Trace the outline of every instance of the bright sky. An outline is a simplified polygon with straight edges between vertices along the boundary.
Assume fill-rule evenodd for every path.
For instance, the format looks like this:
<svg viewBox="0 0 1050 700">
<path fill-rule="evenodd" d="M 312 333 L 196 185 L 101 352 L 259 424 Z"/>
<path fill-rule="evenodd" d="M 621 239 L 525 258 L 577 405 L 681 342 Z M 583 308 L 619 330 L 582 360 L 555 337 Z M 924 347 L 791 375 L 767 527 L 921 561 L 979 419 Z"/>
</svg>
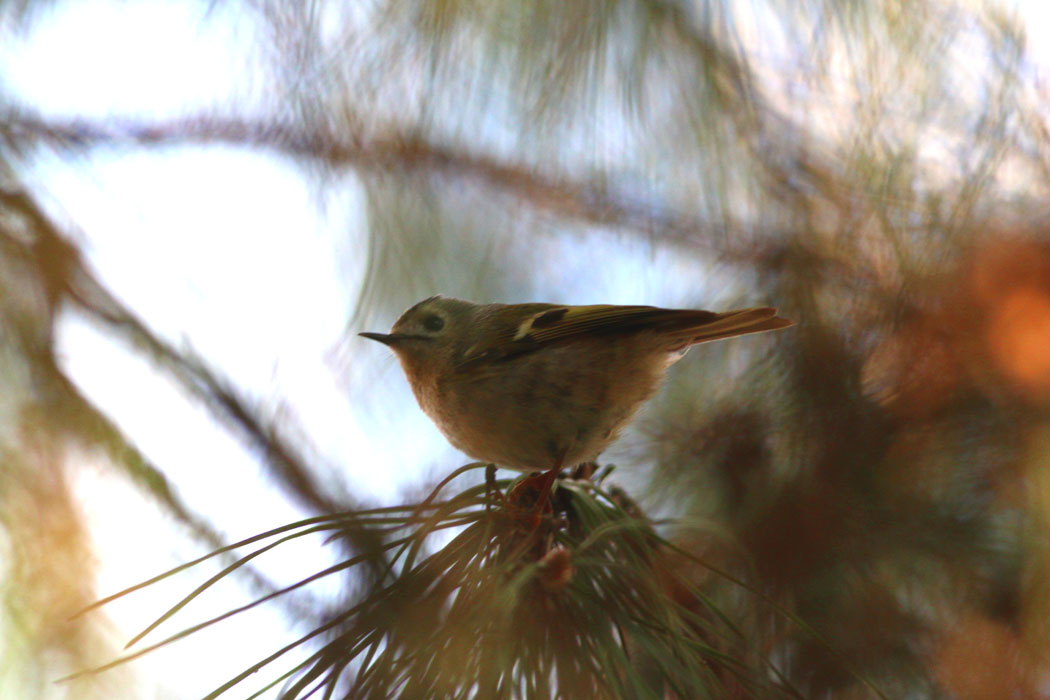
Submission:
<svg viewBox="0 0 1050 700">
<path fill-rule="evenodd" d="M 351 173 L 334 185 L 319 186 L 283 160 L 241 149 L 210 147 L 98 151 L 85 158 L 39 157 L 30 182 L 59 221 L 76 223 L 91 264 L 110 288 L 169 340 L 188 343 L 257 400 L 306 432 L 332 469 L 328 478 L 342 480 L 358 495 L 388 503 L 421 478 L 405 464 L 443 472 L 463 462 L 417 409 L 392 358 L 381 359 L 383 396 L 356 394 L 336 361 L 363 271 L 362 194 Z M 161 118 L 236 110 L 242 114 L 264 109 L 265 64 L 251 21 L 237 14 L 236 4 L 210 3 L 207 11 L 184 1 L 45 3 L 24 34 L 0 37 L 0 70 L 5 92 L 49 116 Z M 181 496 L 235 539 L 299 518 L 302 514 L 268 486 L 257 461 L 149 365 L 73 316 L 61 328 L 60 355 L 79 384 L 178 485 Z M 99 593 L 120 589 L 194 556 L 197 549 L 129 485 L 86 457 L 79 493 L 99 549 Z M 196 698 L 285 642 L 289 629 L 280 614 L 263 612 L 243 622 L 232 621 L 138 662 L 145 686 L 133 696 L 175 698 Z M 556 279 L 559 301 L 589 301 L 600 289 L 608 301 L 666 303 L 681 281 L 663 278 L 672 262 L 625 246 L 610 257 L 607 240 L 583 242 Z M 119 639 L 125 639 L 203 577 L 199 574 L 110 608 Z M 328 556 L 315 545 L 272 559 L 264 569 L 278 580 L 290 571 L 317 570 Z M 1018 2 L 1034 34 L 1049 25 L 1046 2 Z M 206 606 L 220 612 L 243 600 L 244 592 L 231 585 Z M 597 273 L 588 262 L 600 246 L 603 259 L 620 261 Z M 1050 42 L 1032 41 L 1041 65 L 1048 65 Z M 185 625 L 207 614 L 199 607 L 183 618 Z M 356 352 L 383 353 L 378 346 Z"/>
<path fill-rule="evenodd" d="M 398 456 L 365 435 L 346 391 L 329 359 L 341 342 L 361 271 L 360 257 L 347 241 L 360 237 L 361 201 L 353 179 L 321 193 L 285 162 L 245 150 L 214 147 L 97 152 L 82 160 L 43 156 L 32 171 L 32 183 L 59 221 L 74 222 L 83 233 L 84 250 L 100 277 L 159 333 L 177 343 L 185 341 L 259 401 L 304 427 L 325 459 L 340 468 L 330 476 L 350 483 L 356 494 L 390 503 L 410 476 L 401 464 L 427 464 L 434 454 L 450 451 L 422 417 L 401 418 L 404 434 L 430 436 L 400 443 Z M 252 103 L 251 85 L 266 81 L 246 22 L 217 4 L 208 15 L 192 4 L 179 2 L 83 2 L 43 10 L 23 36 L 0 40 L 0 71 L 8 91 L 46 114 L 104 119 L 111 116 L 161 119 Z M 73 316 L 61 328 L 60 355 L 80 387 L 169 475 L 184 500 L 212 519 L 234 540 L 304 516 L 268 485 L 256 460 L 148 364 Z M 142 495 L 100 465 L 87 464 L 78 488 L 99 553 L 98 592 L 114 592 L 199 554 Z M 263 611 L 136 661 L 144 683 L 156 683 L 158 698 L 197 698 L 288 641 L 289 625 L 278 613 Z M 123 641 L 212 572 L 205 569 L 181 580 L 108 607 Z M 289 581 L 293 572 L 315 571 L 328 561 L 315 541 L 311 546 L 279 550 L 261 566 L 272 579 Z M 169 631 L 245 602 L 245 591 L 228 585 Z M 146 685 L 129 696 L 151 697 Z M 394 422 L 395 416 L 380 416 L 372 423 Z"/>
</svg>

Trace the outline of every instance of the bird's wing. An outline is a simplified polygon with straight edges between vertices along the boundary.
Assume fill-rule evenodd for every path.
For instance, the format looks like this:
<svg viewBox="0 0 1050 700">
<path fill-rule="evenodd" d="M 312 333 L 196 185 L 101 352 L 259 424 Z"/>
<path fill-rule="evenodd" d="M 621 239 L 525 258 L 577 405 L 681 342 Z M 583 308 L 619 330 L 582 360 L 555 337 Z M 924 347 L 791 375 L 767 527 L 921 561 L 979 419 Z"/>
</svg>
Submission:
<svg viewBox="0 0 1050 700">
<path fill-rule="evenodd" d="M 616 334 L 650 330 L 661 332 L 682 346 L 750 332 L 776 329 L 792 324 L 788 321 L 777 318 L 775 309 L 767 307 L 721 313 L 699 310 L 666 309 L 649 306 L 594 305 L 590 306 L 547 306 L 527 315 L 519 323 L 500 330 L 468 349 L 464 356 L 464 364 L 472 364 L 480 360 L 497 360 L 532 351 L 551 343 L 569 341 L 584 335 Z"/>
</svg>

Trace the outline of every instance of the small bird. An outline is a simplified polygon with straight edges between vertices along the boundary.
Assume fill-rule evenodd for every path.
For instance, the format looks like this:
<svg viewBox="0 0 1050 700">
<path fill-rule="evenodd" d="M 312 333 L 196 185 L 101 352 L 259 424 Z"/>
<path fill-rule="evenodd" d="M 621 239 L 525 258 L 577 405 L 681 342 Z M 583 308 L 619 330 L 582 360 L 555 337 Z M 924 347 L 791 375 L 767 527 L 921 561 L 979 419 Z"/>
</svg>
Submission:
<svg viewBox="0 0 1050 700">
<path fill-rule="evenodd" d="M 776 309 L 765 307 L 725 312 L 614 305 L 570 306 L 542 303 L 508 304 L 480 304 L 436 295 L 414 305 L 402 314 L 388 334 L 366 332 L 359 335 L 388 345 L 398 357 L 419 404 L 453 446 L 477 460 L 523 471 L 548 470 L 553 476 L 562 468 L 594 460 L 613 440 L 646 399 L 655 394 L 667 370 L 693 344 L 792 326 L 793 322 L 776 316 Z"/>
</svg>

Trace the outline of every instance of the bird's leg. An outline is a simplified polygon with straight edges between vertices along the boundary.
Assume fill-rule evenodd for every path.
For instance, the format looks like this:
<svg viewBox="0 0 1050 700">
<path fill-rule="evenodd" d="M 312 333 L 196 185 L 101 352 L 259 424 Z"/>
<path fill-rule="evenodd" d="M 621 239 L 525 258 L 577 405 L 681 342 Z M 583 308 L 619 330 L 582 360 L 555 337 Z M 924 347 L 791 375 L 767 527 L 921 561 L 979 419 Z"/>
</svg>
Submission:
<svg viewBox="0 0 1050 700">
<path fill-rule="evenodd" d="M 560 472 L 564 458 L 564 454 L 555 461 L 555 465 L 547 471 L 534 473 L 525 478 L 506 494 L 506 499 L 509 504 L 516 507 L 528 523 L 530 529 L 535 530 L 538 526 L 546 511 L 551 510 L 550 495 L 553 484 Z"/>
<path fill-rule="evenodd" d="M 502 505 L 506 505 L 504 496 L 495 483 L 496 467 L 495 463 L 488 463 L 485 468 L 486 490 L 486 496 L 494 495 L 496 500 Z M 489 502 L 486 498 L 486 512 L 489 508 Z"/>
<path fill-rule="evenodd" d="M 562 459 L 559 459 L 554 467 L 538 476 L 536 487 L 537 486 L 539 493 L 533 511 L 533 517 L 538 525 L 539 519 L 549 506 L 550 494 L 553 484 L 560 472 Z"/>
<path fill-rule="evenodd" d="M 550 502 L 550 495 L 553 484 L 560 473 L 568 449 L 565 449 L 556 460 L 553 467 L 537 477 L 536 486 L 539 492 L 530 517 L 530 523 L 535 530 L 544 515 L 549 508 L 553 513 L 553 508 Z"/>
</svg>

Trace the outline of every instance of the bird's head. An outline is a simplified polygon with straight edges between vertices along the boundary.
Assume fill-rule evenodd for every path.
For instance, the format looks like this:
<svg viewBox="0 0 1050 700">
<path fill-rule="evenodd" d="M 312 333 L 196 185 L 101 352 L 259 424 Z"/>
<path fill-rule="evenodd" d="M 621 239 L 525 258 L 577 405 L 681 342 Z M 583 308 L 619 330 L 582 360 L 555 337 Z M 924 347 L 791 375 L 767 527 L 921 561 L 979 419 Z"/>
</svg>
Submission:
<svg viewBox="0 0 1050 700">
<path fill-rule="evenodd" d="M 453 367 L 465 344 L 469 344 L 472 322 L 477 305 L 463 300 L 439 296 L 434 296 L 417 303 L 402 314 L 388 334 L 364 332 L 359 335 L 384 344 L 391 348 L 399 358 L 410 382 L 415 388 L 418 382 L 429 384 Z"/>
</svg>

